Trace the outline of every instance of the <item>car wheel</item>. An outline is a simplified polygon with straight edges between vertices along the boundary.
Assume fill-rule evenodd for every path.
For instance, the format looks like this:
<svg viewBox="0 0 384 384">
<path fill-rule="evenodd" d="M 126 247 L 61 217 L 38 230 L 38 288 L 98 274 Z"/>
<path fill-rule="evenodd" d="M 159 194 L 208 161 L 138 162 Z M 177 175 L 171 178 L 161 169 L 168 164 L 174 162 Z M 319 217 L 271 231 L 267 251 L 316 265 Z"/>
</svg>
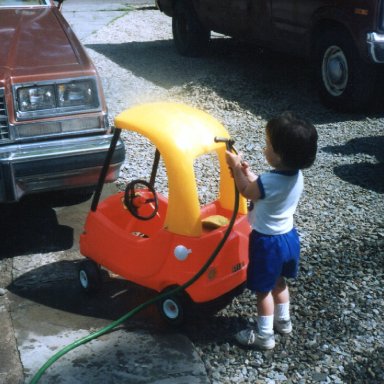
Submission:
<svg viewBox="0 0 384 384">
<path fill-rule="evenodd" d="M 158 308 L 160 313 L 167 323 L 173 326 L 179 326 L 185 323 L 186 317 L 186 309 L 187 301 L 184 294 L 180 292 L 180 293 L 173 294 L 165 297 L 158 302 Z M 170 288 L 163 292 L 165 292 L 175 288 Z"/>
<path fill-rule="evenodd" d="M 83 290 L 89 293 L 97 291 L 101 285 L 101 273 L 100 268 L 98 264 L 90 260 L 85 260 L 80 263 L 78 270 L 78 276 L 80 285 Z"/>
<path fill-rule="evenodd" d="M 181 55 L 188 56 L 200 56 L 206 49 L 208 45 L 210 37 L 210 31 L 203 27 L 198 18 L 190 2 L 183 0 L 177 0 L 175 6 L 172 21 L 172 29 L 174 42 L 177 50 Z"/>
<path fill-rule="evenodd" d="M 357 109 L 365 109 L 368 105 L 372 97 L 375 86 L 376 71 L 374 67 L 362 61 L 359 56 L 355 48 L 352 40 L 347 33 L 337 30 L 332 31 L 327 31 L 321 35 L 316 46 L 315 55 L 316 76 L 319 90 L 320 97 L 325 105 L 332 107 L 336 109 L 354 111 Z"/>
</svg>

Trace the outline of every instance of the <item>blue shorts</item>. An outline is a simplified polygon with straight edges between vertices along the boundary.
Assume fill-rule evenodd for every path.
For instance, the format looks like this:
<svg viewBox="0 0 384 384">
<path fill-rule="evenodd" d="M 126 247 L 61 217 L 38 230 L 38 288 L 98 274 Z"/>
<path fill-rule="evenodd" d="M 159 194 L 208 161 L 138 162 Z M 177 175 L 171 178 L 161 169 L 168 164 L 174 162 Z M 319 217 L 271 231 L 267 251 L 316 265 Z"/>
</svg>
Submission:
<svg viewBox="0 0 384 384">
<path fill-rule="evenodd" d="M 295 278 L 297 276 L 300 251 L 300 244 L 298 234 L 294 227 L 290 232 L 280 235 L 264 235 L 253 230 L 250 234 L 249 241 L 249 262 L 247 272 L 247 286 L 250 290 L 258 292 L 269 292 L 274 288 L 279 277 Z"/>
</svg>

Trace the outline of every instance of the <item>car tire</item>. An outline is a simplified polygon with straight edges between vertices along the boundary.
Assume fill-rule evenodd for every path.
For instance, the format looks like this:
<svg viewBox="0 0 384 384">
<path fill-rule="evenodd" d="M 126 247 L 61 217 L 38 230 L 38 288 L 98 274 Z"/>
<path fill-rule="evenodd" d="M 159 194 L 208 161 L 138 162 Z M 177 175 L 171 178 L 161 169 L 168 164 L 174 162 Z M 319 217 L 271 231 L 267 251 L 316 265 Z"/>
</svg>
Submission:
<svg viewBox="0 0 384 384">
<path fill-rule="evenodd" d="M 201 56 L 208 46 L 210 38 L 210 31 L 203 27 L 198 19 L 197 15 L 190 2 L 186 0 L 178 0 L 175 4 L 172 20 L 172 30 L 174 42 L 177 50 L 181 55 L 192 57 Z"/>
<path fill-rule="evenodd" d="M 85 292 L 90 293 L 95 292 L 99 290 L 101 286 L 101 273 L 100 268 L 98 264 L 91 260 L 84 260 L 79 264 L 78 271 L 78 275 L 80 286 Z"/>
<path fill-rule="evenodd" d="M 157 304 L 159 311 L 161 315 L 169 325 L 176 327 L 180 326 L 184 324 L 186 320 L 186 316 L 187 302 L 185 294 L 181 292 L 179 292 L 163 298 L 158 301 Z M 177 287 L 171 287 L 161 293 L 165 293 L 176 288 Z"/>
<path fill-rule="evenodd" d="M 364 62 L 359 56 L 351 38 L 348 33 L 334 29 L 322 33 L 316 44 L 315 51 L 315 74 L 320 97 L 323 103 L 328 106 L 337 110 L 348 111 L 353 111 L 366 109 L 373 96 L 375 87 L 376 73 L 374 66 Z"/>
</svg>

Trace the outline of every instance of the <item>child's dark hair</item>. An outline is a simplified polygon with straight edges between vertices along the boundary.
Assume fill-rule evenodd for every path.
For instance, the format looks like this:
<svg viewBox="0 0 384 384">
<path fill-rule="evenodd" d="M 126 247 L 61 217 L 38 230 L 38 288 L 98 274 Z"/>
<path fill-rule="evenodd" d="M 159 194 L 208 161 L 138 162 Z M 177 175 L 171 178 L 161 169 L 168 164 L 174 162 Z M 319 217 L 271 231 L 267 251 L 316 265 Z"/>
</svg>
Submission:
<svg viewBox="0 0 384 384">
<path fill-rule="evenodd" d="M 284 166 L 290 169 L 302 169 L 309 168 L 315 161 L 317 149 L 317 141 L 318 137 L 316 129 L 310 122 L 297 117 L 290 112 L 284 112 L 279 116 L 270 120 L 267 124 L 266 129 L 267 134 L 272 146 L 273 150 L 279 155 Z"/>
</svg>

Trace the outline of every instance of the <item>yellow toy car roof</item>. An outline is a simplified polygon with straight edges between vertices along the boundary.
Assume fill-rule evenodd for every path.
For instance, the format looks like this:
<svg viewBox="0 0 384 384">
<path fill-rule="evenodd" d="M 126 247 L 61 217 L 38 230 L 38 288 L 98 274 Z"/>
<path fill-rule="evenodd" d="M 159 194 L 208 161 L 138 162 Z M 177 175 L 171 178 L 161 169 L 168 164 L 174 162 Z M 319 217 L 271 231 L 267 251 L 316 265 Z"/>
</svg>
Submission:
<svg viewBox="0 0 384 384">
<path fill-rule="evenodd" d="M 219 201 L 221 206 L 226 209 L 232 210 L 234 202 L 234 184 L 225 161 L 225 144 L 215 142 L 215 137 L 230 137 L 227 131 L 220 122 L 207 113 L 183 104 L 162 102 L 138 105 L 122 112 L 115 119 L 116 128 L 134 131 L 148 138 L 158 149 L 163 159 L 167 171 L 169 192 L 167 215 L 164 223 L 168 230 L 182 235 L 193 236 L 201 236 L 202 230 L 198 193 L 194 171 L 194 160 L 201 155 L 213 152 L 217 152 L 221 173 L 219 191 Z M 246 213 L 246 200 L 241 198 L 239 212 Z"/>
</svg>

